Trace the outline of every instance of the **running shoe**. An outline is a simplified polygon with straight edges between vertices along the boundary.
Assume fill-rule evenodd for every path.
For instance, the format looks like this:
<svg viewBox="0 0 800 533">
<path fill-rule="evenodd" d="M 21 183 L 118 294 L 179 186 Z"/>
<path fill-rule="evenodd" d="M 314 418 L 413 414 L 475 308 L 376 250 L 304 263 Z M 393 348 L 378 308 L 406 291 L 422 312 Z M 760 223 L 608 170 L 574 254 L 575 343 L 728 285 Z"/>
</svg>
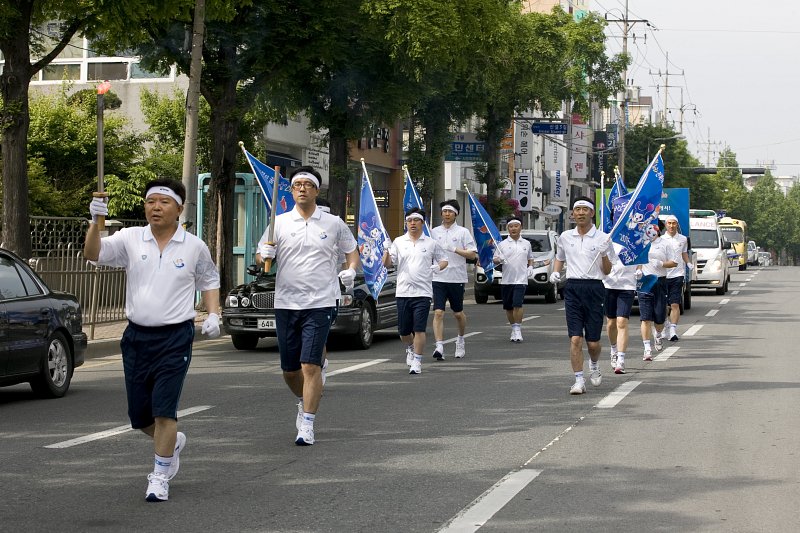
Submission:
<svg viewBox="0 0 800 533">
<path fill-rule="evenodd" d="M 415 357 L 410 367 L 409 374 L 421 374 L 421 358 L 419 358 Z"/>
<path fill-rule="evenodd" d="M 181 452 L 184 448 L 186 444 L 186 438 L 185 434 L 181 432 L 177 432 L 176 443 L 173 456 L 172 461 L 167 474 L 167 480 L 173 479 L 177 473 L 179 469 L 179 456 Z"/>
<path fill-rule="evenodd" d="M 572 395 L 578 395 L 586 393 L 585 380 L 583 379 L 576 379 L 576 381 L 570 389 L 569 393 Z"/>
<path fill-rule="evenodd" d="M 151 502 L 162 502 L 168 500 L 169 488 L 169 480 L 165 474 L 153 472 L 147 476 L 148 482 L 148 486 L 146 492 L 146 501 Z"/>
<path fill-rule="evenodd" d="M 435 360 L 440 361 L 444 360 L 444 355 L 441 350 L 440 352 L 437 348 L 433 353 L 432 357 L 433 357 Z"/>
<path fill-rule="evenodd" d="M 651 352 L 651 350 L 647 349 L 644 352 L 643 357 L 643 361 L 651 361 L 653 360 Z"/>
<path fill-rule="evenodd" d="M 465 355 L 465 343 L 464 341 L 460 342 L 456 341 L 454 357 L 457 358 L 463 358 Z"/>
<path fill-rule="evenodd" d="M 407 366 L 411 366 L 413 364 L 414 358 L 414 353 L 412 348 L 408 347 L 406 349 L 406 362 Z"/>
<path fill-rule="evenodd" d="M 625 374 L 624 360 L 618 358 L 616 366 L 614 369 L 615 374 Z"/>
<path fill-rule="evenodd" d="M 657 335 L 654 340 L 654 344 L 655 348 L 659 352 L 663 350 L 663 341 L 659 334 Z"/>
<path fill-rule="evenodd" d="M 611 368 L 615 369 L 617 365 L 618 357 L 617 352 L 613 351 L 612 351 L 610 356 Z"/>
<path fill-rule="evenodd" d="M 591 370 L 590 379 L 591 384 L 596 387 L 600 385 L 602 381 L 602 376 L 600 371 L 598 367 L 597 369 Z"/>
<path fill-rule="evenodd" d="M 299 428 L 295 443 L 296 445 L 301 446 L 308 446 L 313 445 L 315 441 L 314 437 L 314 433 L 313 426 L 308 424 L 304 424 Z"/>
<path fill-rule="evenodd" d="M 300 400 L 297 405 L 296 428 L 297 429 L 299 430 L 301 426 L 303 421 L 304 409 L 304 404 L 302 400 Z"/>
</svg>

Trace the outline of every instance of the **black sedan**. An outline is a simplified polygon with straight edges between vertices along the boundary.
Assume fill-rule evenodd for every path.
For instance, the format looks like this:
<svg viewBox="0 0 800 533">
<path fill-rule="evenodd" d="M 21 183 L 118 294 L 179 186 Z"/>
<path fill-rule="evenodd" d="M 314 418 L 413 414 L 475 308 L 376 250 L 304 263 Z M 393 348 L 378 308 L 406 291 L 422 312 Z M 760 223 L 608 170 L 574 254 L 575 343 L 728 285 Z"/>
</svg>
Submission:
<svg viewBox="0 0 800 533">
<path fill-rule="evenodd" d="M 65 395 L 70 385 L 74 369 L 83 364 L 88 338 L 82 330 L 82 312 L 78 300 L 71 294 L 50 290 L 29 266 L 12 252 L 0 248 L 0 387 L 28 382 L 36 394 L 45 397 L 61 397 Z"/>
<path fill-rule="evenodd" d="M 234 347 L 241 350 L 250 350 L 256 348 L 259 338 L 276 336 L 274 305 L 274 289 L 275 277 L 274 273 L 265 273 L 251 266 L 247 273 L 257 277 L 254 281 L 238 286 L 231 291 L 225 300 L 222 315 L 225 331 L 230 334 Z M 337 318 L 330 331 L 331 337 L 348 337 L 358 348 L 366 349 L 371 346 L 375 331 L 397 325 L 397 312 L 395 299 L 396 283 L 396 274 L 390 270 L 388 278 L 376 302 L 364 281 L 363 273 L 359 272 L 355 281 L 355 286 L 351 294 L 344 294 L 339 306 Z"/>
</svg>

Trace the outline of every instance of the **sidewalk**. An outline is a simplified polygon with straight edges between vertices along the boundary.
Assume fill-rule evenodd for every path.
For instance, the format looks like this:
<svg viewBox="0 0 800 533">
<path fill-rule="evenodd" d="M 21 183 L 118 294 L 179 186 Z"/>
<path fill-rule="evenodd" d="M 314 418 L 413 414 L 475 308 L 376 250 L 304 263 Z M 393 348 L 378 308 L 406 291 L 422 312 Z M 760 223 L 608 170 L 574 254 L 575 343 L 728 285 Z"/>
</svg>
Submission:
<svg viewBox="0 0 800 533">
<path fill-rule="evenodd" d="M 94 339 L 88 341 L 88 345 L 85 354 L 85 359 L 97 358 L 120 353 L 120 340 L 125 329 L 128 323 L 127 321 L 119 321 L 117 322 L 107 323 L 96 325 L 94 329 Z M 200 329 L 204 321 L 207 317 L 207 312 L 198 312 L 195 321 L 195 342 L 201 340 Z M 90 335 L 91 326 L 84 325 L 83 330 L 87 337 Z"/>
</svg>

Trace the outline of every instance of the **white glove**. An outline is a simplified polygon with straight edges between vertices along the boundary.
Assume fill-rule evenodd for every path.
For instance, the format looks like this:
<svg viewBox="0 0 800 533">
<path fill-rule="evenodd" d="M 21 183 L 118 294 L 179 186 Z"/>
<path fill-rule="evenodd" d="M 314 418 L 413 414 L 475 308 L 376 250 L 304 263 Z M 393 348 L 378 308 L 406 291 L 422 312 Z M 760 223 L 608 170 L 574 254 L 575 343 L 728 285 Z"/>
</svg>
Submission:
<svg viewBox="0 0 800 533">
<path fill-rule="evenodd" d="M 639 279 L 640 281 L 643 276 L 643 272 L 641 269 L 637 269 L 635 272 L 635 275 L 637 282 Z"/>
<path fill-rule="evenodd" d="M 441 271 L 441 269 L 438 263 L 434 263 L 430 265 L 430 269 L 433 273 L 437 273 Z"/>
<path fill-rule="evenodd" d="M 656 259 L 654 260 L 653 261 L 653 265 L 658 268 L 662 268 L 664 263 L 662 260 Z"/>
<path fill-rule="evenodd" d="M 597 246 L 597 251 L 602 255 L 607 253 L 611 245 L 611 241 L 610 240 L 606 240 Z"/>
<path fill-rule="evenodd" d="M 97 223 L 98 216 L 108 217 L 107 197 L 94 197 L 91 202 L 89 206 L 89 210 L 92 218 L 92 223 Z"/>
<path fill-rule="evenodd" d="M 338 276 L 341 282 L 344 286 L 346 291 L 351 291 L 353 288 L 356 275 L 356 271 L 351 268 L 339 272 Z"/>
<path fill-rule="evenodd" d="M 455 246 L 451 244 L 448 244 L 444 247 L 446 251 L 453 253 L 455 253 L 456 249 L 457 249 L 456 246 Z"/>
<path fill-rule="evenodd" d="M 388 237 L 384 239 L 383 243 L 383 247 L 384 251 L 388 251 L 390 248 L 392 244 L 392 240 Z"/>
<path fill-rule="evenodd" d="M 555 285 L 559 283 L 561 279 L 561 277 L 560 272 L 555 271 L 553 272 L 552 272 L 549 278 L 550 282 Z"/>
<path fill-rule="evenodd" d="M 528 279 L 529 278 L 533 278 L 535 271 L 534 272 L 534 267 L 529 265 L 526 270 Z"/>
<path fill-rule="evenodd" d="M 274 244 L 263 244 L 261 248 L 261 254 L 263 259 L 273 259 L 276 257 L 277 249 Z"/>
<path fill-rule="evenodd" d="M 690 271 L 693 270 L 694 266 L 691 262 L 687 262 L 689 263 L 686 263 L 686 266 Z"/>
<path fill-rule="evenodd" d="M 202 323 L 201 333 L 207 335 L 211 339 L 219 337 L 220 333 L 219 316 L 215 313 L 209 313 L 208 318 Z"/>
</svg>

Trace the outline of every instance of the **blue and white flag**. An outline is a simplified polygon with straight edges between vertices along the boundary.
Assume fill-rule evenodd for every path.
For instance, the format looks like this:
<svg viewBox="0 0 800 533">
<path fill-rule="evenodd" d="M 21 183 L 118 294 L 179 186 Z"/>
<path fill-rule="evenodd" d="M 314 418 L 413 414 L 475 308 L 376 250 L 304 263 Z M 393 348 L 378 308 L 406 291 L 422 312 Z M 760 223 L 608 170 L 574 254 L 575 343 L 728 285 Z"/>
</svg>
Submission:
<svg viewBox="0 0 800 533">
<path fill-rule="evenodd" d="M 468 190 L 469 201 L 474 238 L 477 246 L 478 256 L 478 265 L 482 267 L 489 283 L 493 278 L 494 264 L 492 260 L 496 248 L 501 239 L 499 231 L 496 225 L 481 204 L 474 197 Z"/>
<path fill-rule="evenodd" d="M 358 248 L 366 283 L 376 302 L 388 275 L 387 268 L 383 265 L 384 243 L 388 236 L 379 213 L 366 169 L 362 164 L 363 171 L 362 176 L 358 228 L 357 232 L 358 240 Z"/>
<path fill-rule="evenodd" d="M 626 265 L 647 263 L 647 259 L 650 243 L 647 228 L 658 223 L 658 216 L 663 188 L 664 176 L 663 160 L 660 151 L 647 167 L 633 192 L 619 197 L 613 201 L 612 208 L 615 212 L 615 223 L 610 233 L 611 240 L 623 247 L 618 254 L 621 261 Z"/>
<path fill-rule="evenodd" d="M 623 181 L 620 176 L 616 176 L 615 183 L 611 188 L 608 196 L 605 200 L 605 206 L 603 210 L 603 225 L 602 230 L 606 233 L 610 233 L 613 226 L 611 214 L 613 209 L 613 202 L 618 198 L 627 194 L 627 189 L 625 186 Z"/>
<path fill-rule="evenodd" d="M 242 149 L 249 164 L 255 176 L 261 190 L 267 213 L 267 219 L 269 219 L 272 206 L 272 201 L 271 197 L 273 192 L 275 171 L 252 155 L 242 145 Z M 291 191 L 291 185 L 288 179 L 281 174 L 279 178 L 278 201 L 278 207 L 276 215 L 292 210 L 295 203 Z"/>
<path fill-rule="evenodd" d="M 412 181 L 410 174 L 404 165 L 405 177 L 405 185 L 403 205 L 404 207 L 404 214 L 413 208 L 418 208 L 424 210 L 421 198 Z M 430 238 L 431 233 L 426 219 L 423 229 L 424 234 Z M 428 219 L 431 214 L 428 212 Z M 404 230 L 408 229 L 404 225 Z"/>
</svg>

